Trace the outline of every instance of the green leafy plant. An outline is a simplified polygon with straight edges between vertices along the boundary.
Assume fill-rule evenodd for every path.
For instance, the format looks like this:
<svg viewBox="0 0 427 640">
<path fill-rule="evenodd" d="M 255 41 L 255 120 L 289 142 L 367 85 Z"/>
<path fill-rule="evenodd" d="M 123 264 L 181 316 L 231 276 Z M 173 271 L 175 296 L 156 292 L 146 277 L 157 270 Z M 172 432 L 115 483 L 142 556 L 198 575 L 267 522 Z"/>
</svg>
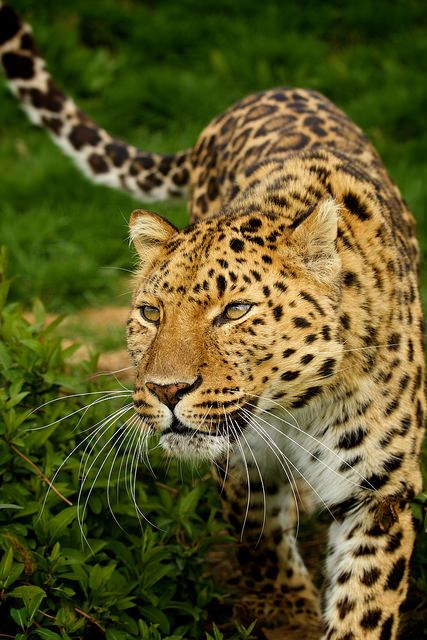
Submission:
<svg viewBox="0 0 427 640">
<path fill-rule="evenodd" d="M 0 565 L 0 630 L 6 637 L 74 640 L 87 638 L 167 640 L 204 637 L 205 632 L 216 634 L 215 639 L 224 637 L 218 629 L 211 632 L 212 611 L 219 603 L 222 594 L 207 570 L 207 556 L 213 547 L 230 543 L 218 514 L 216 490 L 205 476 L 192 481 L 190 470 L 171 462 L 165 485 L 165 462 L 154 448 L 148 466 L 137 460 L 136 429 L 125 432 L 126 412 L 119 406 L 130 393 L 98 388 L 100 383 L 88 383 L 95 361 L 71 366 L 67 362 L 75 347 L 64 349 L 54 331 L 58 322 L 47 324 L 41 303 L 34 304 L 32 323 L 26 321 L 18 304 L 6 302 L 10 281 L 5 277 L 3 252 L 0 271 L 0 478 L 0 544 L 3 549 Z M 110 395 L 120 408 L 108 419 Z M 250 631 L 241 627 L 231 637 L 250 638 Z"/>
</svg>

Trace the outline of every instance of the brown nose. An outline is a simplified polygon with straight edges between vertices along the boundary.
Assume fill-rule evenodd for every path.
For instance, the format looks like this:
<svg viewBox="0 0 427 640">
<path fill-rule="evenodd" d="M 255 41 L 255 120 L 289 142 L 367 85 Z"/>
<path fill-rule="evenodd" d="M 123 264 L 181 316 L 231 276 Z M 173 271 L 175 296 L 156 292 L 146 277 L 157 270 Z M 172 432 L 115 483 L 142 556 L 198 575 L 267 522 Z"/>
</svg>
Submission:
<svg viewBox="0 0 427 640">
<path fill-rule="evenodd" d="M 179 382 L 163 385 L 152 382 L 146 382 L 147 388 L 158 397 L 158 399 L 170 409 L 174 408 L 184 395 L 196 389 L 201 384 L 201 377 L 199 376 L 193 383 Z"/>
</svg>

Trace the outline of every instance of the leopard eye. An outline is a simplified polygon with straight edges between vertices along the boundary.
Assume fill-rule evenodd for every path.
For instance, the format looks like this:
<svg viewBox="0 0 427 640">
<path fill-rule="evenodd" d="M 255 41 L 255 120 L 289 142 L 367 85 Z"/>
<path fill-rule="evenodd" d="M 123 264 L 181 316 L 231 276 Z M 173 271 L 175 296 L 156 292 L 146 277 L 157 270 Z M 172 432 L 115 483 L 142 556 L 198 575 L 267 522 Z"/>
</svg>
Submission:
<svg viewBox="0 0 427 640">
<path fill-rule="evenodd" d="M 148 305 L 144 305 L 139 307 L 139 311 L 142 318 L 151 323 L 157 323 L 160 318 L 160 309 L 156 307 Z"/>
<path fill-rule="evenodd" d="M 253 305 L 249 303 L 231 303 L 225 308 L 223 314 L 223 318 L 229 320 L 237 320 L 243 317 L 251 309 Z"/>
</svg>

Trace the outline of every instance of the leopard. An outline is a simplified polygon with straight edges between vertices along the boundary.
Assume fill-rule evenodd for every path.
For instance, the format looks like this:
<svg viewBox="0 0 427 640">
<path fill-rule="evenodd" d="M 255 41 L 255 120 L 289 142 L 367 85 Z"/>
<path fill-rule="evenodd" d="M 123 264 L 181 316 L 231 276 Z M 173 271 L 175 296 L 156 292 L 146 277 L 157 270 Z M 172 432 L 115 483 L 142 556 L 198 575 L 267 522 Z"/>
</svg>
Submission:
<svg viewBox="0 0 427 640">
<path fill-rule="evenodd" d="M 127 330 L 128 349 L 136 369 L 132 403 L 142 432 L 156 434 L 166 456 L 213 463 L 226 519 L 240 541 L 237 553 L 243 607 L 266 627 L 280 627 L 283 639 L 295 628 L 299 638 L 314 637 L 331 640 L 396 640 L 407 590 L 415 532 L 410 503 L 422 486 L 419 459 L 425 419 L 424 327 L 418 286 L 419 254 L 413 216 L 369 139 L 338 107 L 316 91 L 285 86 L 262 91 L 238 101 L 206 127 L 193 147 L 173 154 L 150 153 L 116 139 L 87 116 L 56 86 L 35 46 L 32 31 L 9 5 L 0 5 L 0 55 L 7 82 L 33 123 L 43 126 L 57 144 L 93 182 L 124 190 L 145 202 L 188 197 L 190 224 L 182 230 L 152 211 L 138 209 L 130 215 L 130 236 L 138 258 Z M 323 584 L 319 590 L 302 558 L 297 539 L 300 514 L 323 511 L 329 518 Z"/>
</svg>

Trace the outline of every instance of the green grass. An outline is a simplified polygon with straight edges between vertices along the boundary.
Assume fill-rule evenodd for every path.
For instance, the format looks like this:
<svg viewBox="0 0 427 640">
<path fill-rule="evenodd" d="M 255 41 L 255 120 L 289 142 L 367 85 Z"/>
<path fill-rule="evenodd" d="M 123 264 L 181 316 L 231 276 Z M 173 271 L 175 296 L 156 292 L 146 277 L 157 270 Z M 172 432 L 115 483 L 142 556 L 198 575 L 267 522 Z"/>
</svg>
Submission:
<svg viewBox="0 0 427 640">
<path fill-rule="evenodd" d="M 427 195 L 427 129 L 425 125 L 427 54 L 427 14 L 423 0 L 346 3 L 291 0 L 287 2 L 217 0 L 200 3 L 196 0 L 150 2 L 105 0 L 101 3 L 15 0 L 13 5 L 33 24 L 38 44 L 59 84 L 76 99 L 80 106 L 111 132 L 148 150 L 172 151 L 192 145 L 207 122 L 240 97 L 263 88 L 286 84 L 313 88 L 323 92 L 345 110 L 371 137 L 419 221 L 420 236 L 427 236 L 427 217 L 423 206 Z M 96 302 L 121 303 L 118 294 L 123 287 L 121 271 L 104 267 L 130 268 L 134 259 L 126 244 L 127 220 L 136 203 L 131 197 L 89 184 L 51 143 L 45 133 L 28 124 L 13 98 L 2 87 L 0 97 L 0 173 L 1 177 L 0 239 L 11 247 L 12 270 L 20 276 L 13 294 L 28 304 L 35 294 L 42 297 L 50 309 L 58 311 L 75 309 Z M 185 205 L 160 204 L 151 206 L 182 226 L 186 219 Z"/>
</svg>

